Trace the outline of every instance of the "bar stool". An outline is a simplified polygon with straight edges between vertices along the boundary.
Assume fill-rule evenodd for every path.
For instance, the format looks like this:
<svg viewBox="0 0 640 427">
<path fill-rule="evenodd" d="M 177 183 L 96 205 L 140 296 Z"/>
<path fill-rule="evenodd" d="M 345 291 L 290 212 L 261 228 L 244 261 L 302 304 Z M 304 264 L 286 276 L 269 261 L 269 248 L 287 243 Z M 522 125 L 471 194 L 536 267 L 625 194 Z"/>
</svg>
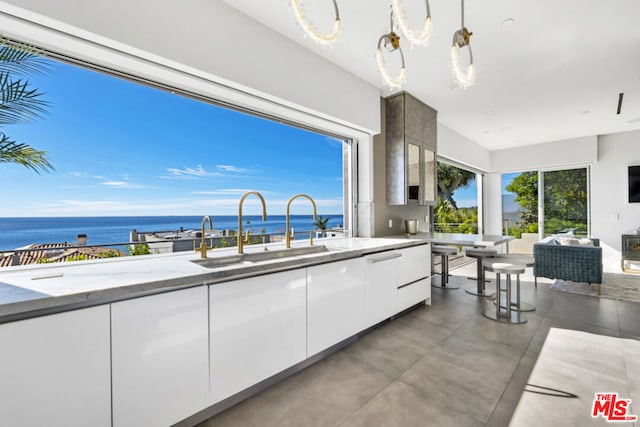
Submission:
<svg viewBox="0 0 640 427">
<path fill-rule="evenodd" d="M 486 280 L 482 263 L 483 259 L 497 256 L 497 251 L 493 249 L 483 248 L 465 248 L 465 256 L 477 259 L 477 279 L 477 288 L 468 288 L 464 291 L 475 296 L 489 297 L 493 294 L 486 294 L 485 286 Z"/>
<path fill-rule="evenodd" d="M 439 255 L 441 258 L 441 282 L 440 287 L 432 283 L 432 287 L 444 289 L 458 289 L 460 286 L 453 286 L 448 284 L 448 255 L 458 255 L 458 248 L 453 246 L 441 246 L 433 245 L 431 250 L 432 254 L 432 273 L 433 271 L 433 265 L 434 267 L 433 257 Z"/>
<path fill-rule="evenodd" d="M 523 254 L 500 254 L 495 257 L 498 259 L 506 260 L 506 262 L 518 264 L 527 267 L 534 267 L 534 258 L 531 256 Z M 520 296 L 520 278 L 518 274 L 517 278 L 516 291 L 516 301 L 511 303 L 512 309 L 522 312 L 528 312 L 533 311 L 537 308 L 531 304 L 526 302 L 522 302 Z"/>
<path fill-rule="evenodd" d="M 486 317 L 499 322 L 511 324 L 521 324 L 527 321 L 526 317 L 521 313 L 512 309 L 511 300 L 511 275 L 514 274 L 518 275 L 524 273 L 525 269 L 525 265 L 519 264 L 511 263 L 504 259 L 492 258 L 487 258 L 482 261 L 484 270 L 496 273 L 496 306 L 495 311 L 488 307 L 482 310 L 482 314 Z M 506 289 L 502 289 L 501 284 L 501 274 L 506 274 Z M 502 291 L 506 292 L 504 306 L 502 303 Z"/>
</svg>

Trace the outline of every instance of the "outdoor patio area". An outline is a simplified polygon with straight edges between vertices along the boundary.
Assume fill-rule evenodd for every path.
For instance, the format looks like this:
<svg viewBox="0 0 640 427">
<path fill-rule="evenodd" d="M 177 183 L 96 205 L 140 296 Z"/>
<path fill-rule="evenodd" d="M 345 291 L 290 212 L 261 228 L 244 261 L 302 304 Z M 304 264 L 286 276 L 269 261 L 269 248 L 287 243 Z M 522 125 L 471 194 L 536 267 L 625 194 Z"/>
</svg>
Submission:
<svg viewBox="0 0 640 427">
<path fill-rule="evenodd" d="M 451 271 L 451 281 L 461 286 L 456 290 L 432 289 L 432 305 L 420 307 L 378 328 L 337 353 L 205 422 L 202 426 L 465 426 L 504 426 L 508 425 L 551 328 L 562 328 L 613 337 L 640 339 L 640 311 L 637 303 L 560 292 L 550 290 L 550 280 L 540 279 L 535 290 L 530 268 L 522 279 L 522 299 L 536 305 L 536 312 L 526 313 L 527 323 L 520 325 L 508 325 L 488 320 L 480 311 L 492 302 L 463 292 L 465 287 L 475 286 L 475 282 L 466 278 L 475 275 L 475 263 Z M 569 409 L 560 414 L 570 421 L 565 425 L 604 425 L 605 419 L 593 420 L 589 414 L 594 395 L 590 387 L 602 386 L 602 376 L 594 377 L 593 382 L 586 378 L 582 387 L 562 390 L 578 396 L 586 411 Z M 572 361 L 591 358 L 600 349 L 592 348 L 589 355 L 571 354 Z M 638 398 L 639 390 L 615 390 L 624 395 L 630 392 Z M 554 405 L 559 397 L 545 396 Z M 486 288 L 495 288 L 493 279 Z"/>
</svg>

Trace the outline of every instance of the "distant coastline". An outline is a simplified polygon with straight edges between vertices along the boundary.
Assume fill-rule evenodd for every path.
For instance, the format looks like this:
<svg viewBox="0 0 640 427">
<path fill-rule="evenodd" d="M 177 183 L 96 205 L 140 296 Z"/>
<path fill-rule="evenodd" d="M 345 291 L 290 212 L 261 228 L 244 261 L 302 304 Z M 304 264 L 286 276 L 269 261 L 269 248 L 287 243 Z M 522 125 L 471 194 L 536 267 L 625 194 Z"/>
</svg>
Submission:
<svg viewBox="0 0 640 427">
<path fill-rule="evenodd" d="M 89 245 L 121 243 L 129 242 L 129 232 L 133 229 L 146 232 L 157 231 L 169 231 L 183 229 L 197 229 L 201 227 L 202 216 L 185 216 L 119 216 L 97 217 L 0 217 L 0 251 L 10 250 L 36 243 L 75 243 L 78 234 L 87 234 Z M 245 215 L 243 219 L 243 227 L 255 233 L 264 231 L 268 233 L 283 233 L 285 226 L 285 215 L 270 215 L 264 223 L 260 215 Z M 312 215 L 291 215 L 291 226 L 297 231 L 306 231 L 314 229 Z M 212 216 L 214 230 L 237 229 L 237 216 Z M 327 227 L 343 226 L 343 214 L 322 214 L 331 218 Z"/>
</svg>

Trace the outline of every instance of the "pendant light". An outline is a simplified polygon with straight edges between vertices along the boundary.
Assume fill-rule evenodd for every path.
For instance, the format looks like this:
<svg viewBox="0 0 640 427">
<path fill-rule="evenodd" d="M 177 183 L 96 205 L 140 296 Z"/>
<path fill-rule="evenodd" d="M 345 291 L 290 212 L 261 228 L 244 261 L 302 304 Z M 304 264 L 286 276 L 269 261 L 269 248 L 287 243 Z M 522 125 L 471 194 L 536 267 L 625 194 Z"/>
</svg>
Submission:
<svg viewBox="0 0 640 427">
<path fill-rule="evenodd" d="M 378 41 L 376 55 L 378 69 L 384 81 L 389 87 L 391 89 L 400 88 L 406 81 L 406 70 L 403 52 L 400 43 L 400 38 L 394 31 L 393 10 L 390 13 L 390 32 L 381 36 Z M 395 77 L 390 74 L 386 67 L 384 56 L 382 50 L 383 45 L 389 52 L 399 51 L 401 62 L 401 68 L 399 74 Z"/>
<path fill-rule="evenodd" d="M 431 16 L 429 0 L 425 0 L 426 8 L 426 15 L 422 27 L 418 29 L 411 28 L 408 22 L 407 14 L 402 5 L 402 0 L 391 0 L 392 11 L 395 17 L 399 29 L 402 35 L 410 42 L 412 46 L 426 46 L 430 40 L 432 29 Z"/>
<path fill-rule="evenodd" d="M 335 19 L 333 27 L 331 31 L 327 33 L 322 33 L 309 21 L 307 19 L 303 11 L 302 0 L 291 0 L 290 3 L 291 8 L 298 23 L 301 27 L 306 35 L 318 44 L 330 46 L 339 36 L 341 29 L 341 24 L 338 7 L 336 0 L 332 0 L 335 13 Z"/>
<path fill-rule="evenodd" d="M 464 0 L 461 0 L 461 28 L 454 33 L 452 42 L 451 55 L 451 65 L 454 76 L 459 87 L 465 89 L 474 85 L 476 77 L 472 51 L 470 43 L 470 38 L 473 33 L 468 30 L 464 24 Z M 460 50 L 467 46 L 469 58 L 469 64 L 465 67 L 461 62 L 461 57 Z"/>
</svg>

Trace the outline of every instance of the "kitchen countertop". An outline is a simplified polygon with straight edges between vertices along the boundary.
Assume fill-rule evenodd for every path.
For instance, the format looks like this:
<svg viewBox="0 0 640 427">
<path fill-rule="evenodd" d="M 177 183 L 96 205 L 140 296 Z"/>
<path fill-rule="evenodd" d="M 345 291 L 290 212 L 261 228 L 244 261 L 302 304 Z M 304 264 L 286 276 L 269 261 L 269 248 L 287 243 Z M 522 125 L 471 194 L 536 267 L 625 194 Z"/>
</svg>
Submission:
<svg viewBox="0 0 640 427">
<path fill-rule="evenodd" d="M 478 246 L 483 247 L 501 245 L 515 239 L 513 236 L 499 235 L 452 233 L 430 232 L 421 232 L 414 235 L 405 234 L 392 236 L 393 238 L 400 239 L 404 238 L 409 239 L 421 240 L 437 244 L 468 246 Z"/>
<path fill-rule="evenodd" d="M 327 251 L 251 262 L 239 262 L 211 268 L 192 262 L 201 259 L 196 251 L 85 261 L 61 264 L 42 264 L 25 266 L 7 267 L 0 270 L 0 323 L 7 322 L 97 305 L 190 287 L 218 283 L 358 257 L 373 253 L 424 244 L 429 241 L 423 237 L 415 238 L 404 236 L 380 238 L 327 238 L 316 240 L 316 246 L 326 246 Z M 208 251 L 209 259 L 214 260 L 232 256 L 238 252 L 236 247 Z M 264 245 L 245 246 L 245 254 L 263 253 Z M 285 246 L 281 243 L 267 245 L 270 251 L 283 251 Z M 292 243 L 293 249 L 308 246 L 307 241 L 299 240 Z"/>
</svg>

